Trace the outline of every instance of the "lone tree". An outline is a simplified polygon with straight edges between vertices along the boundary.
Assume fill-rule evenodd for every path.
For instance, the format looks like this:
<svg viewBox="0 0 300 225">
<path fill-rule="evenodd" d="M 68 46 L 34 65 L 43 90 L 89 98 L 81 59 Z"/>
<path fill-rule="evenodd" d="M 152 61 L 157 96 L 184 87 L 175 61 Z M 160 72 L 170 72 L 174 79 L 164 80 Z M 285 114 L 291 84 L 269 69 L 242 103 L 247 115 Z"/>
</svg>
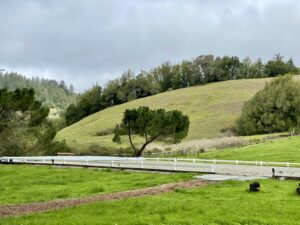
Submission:
<svg viewBox="0 0 300 225">
<path fill-rule="evenodd" d="M 265 88 L 257 93 L 252 99 L 245 103 L 243 107 L 241 116 L 237 122 L 237 130 L 240 135 L 248 135 L 286 131 L 299 126 L 300 122 L 300 84 L 297 82 L 292 80 L 292 76 L 287 75 L 282 77 L 277 78 L 266 84 Z"/>
<path fill-rule="evenodd" d="M 163 109 L 158 109 L 152 110 L 148 107 L 140 107 L 136 109 L 127 109 L 124 113 L 121 125 L 117 125 L 114 131 L 115 137 L 114 135 L 113 141 L 119 143 L 121 142 L 120 135 L 126 133 L 128 134 L 130 144 L 134 151 L 134 155 L 137 157 L 141 156 L 147 145 L 156 140 L 164 140 L 171 139 L 175 143 L 179 143 L 183 138 L 187 136 L 189 127 L 189 116 L 183 115 L 181 111 L 176 110 L 170 111 L 166 111 Z M 145 140 L 143 144 L 138 147 L 133 143 L 132 138 L 133 134 L 143 137 Z"/>
</svg>

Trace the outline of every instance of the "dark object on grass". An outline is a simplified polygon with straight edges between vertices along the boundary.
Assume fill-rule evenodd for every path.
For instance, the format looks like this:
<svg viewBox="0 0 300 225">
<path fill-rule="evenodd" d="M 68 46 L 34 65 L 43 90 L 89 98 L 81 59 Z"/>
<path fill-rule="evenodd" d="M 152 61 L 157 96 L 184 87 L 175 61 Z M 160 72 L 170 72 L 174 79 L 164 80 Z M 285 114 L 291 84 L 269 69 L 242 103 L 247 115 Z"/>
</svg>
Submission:
<svg viewBox="0 0 300 225">
<path fill-rule="evenodd" d="M 260 183 L 256 182 L 252 182 L 254 183 L 250 183 L 249 189 L 250 187 L 250 192 L 259 192 L 260 190 Z"/>
<path fill-rule="evenodd" d="M 54 165 L 54 159 L 50 160 L 52 161 L 52 165 Z"/>
<path fill-rule="evenodd" d="M 299 187 L 297 189 L 296 187 L 296 191 L 300 196 L 300 183 L 299 182 Z"/>
</svg>

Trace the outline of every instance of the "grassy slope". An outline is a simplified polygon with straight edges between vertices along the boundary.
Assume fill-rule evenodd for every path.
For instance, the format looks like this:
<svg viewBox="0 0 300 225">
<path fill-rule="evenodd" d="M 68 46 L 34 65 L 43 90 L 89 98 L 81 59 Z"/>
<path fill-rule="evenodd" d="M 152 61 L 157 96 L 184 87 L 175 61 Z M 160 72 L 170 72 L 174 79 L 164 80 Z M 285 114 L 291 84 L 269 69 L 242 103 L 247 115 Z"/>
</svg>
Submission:
<svg viewBox="0 0 300 225">
<path fill-rule="evenodd" d="M 247 160 L 251 160 L 255 161 L 257 160 L 283 162 L 300 162 L 300 137 L 293 137 L 287 138 L 277 140 L 269 141 L 257 144 L 245 146 L 243 147 L 230 149 L 218 150 L 201 154 L 200 157 L 203 158 L 218 159 Z"/>
<path fill-rule="evenodd" d="M 294 225 L 299 224 L 300 219 L 299 208 L 299 197 L 294 193 L 298 182 L 292 181 L 286 181 L 265 180 L 261 181 L 262 189 L 261 193 L 248 193 L 248 182 L 231 181 L 213 185 L 202 188 L 197 188 L 189 190 L 178 190 L 174 192 L 157 196 L 150 196 L 139 198 L 134 198 L 108 202 L 102 202 L 55 211 L 47 213 L 36 214 L 14 218 L 2 219 L 1 222 L 2 225 L 10 224 L 35 225 L 41 224 L 54 225 L 62 224 L 66 225 L 81 224 L 115 225 L 113 224 L 132 225 L 136 224 L 150 225 L 163 224 L 167 225 L 182 224 L 188 225 L 215 224 L 229 225 L 234 224 L 265 225 L 269 224 L 276 225 Z"/>
<path fill-rule="evenodd" d="M 125 171 L 111 171 L 87 169 L 78 168 L 74 169 L 69 168 L 63 169 L 48 167 L 5 165 L 0 165 L 0 205 L 44 201 L 55 199 L 68 198 L 92 195 L 97 194 L 129 190 L 142 188 L 170 182 L 175 182 L 183 180 L 187 180 L 191 178 L 192 174 L 171 174 L 141 173 L 137 173 Z"/>
<path fill-rule="evenodd" d="M 252 79 L 248 80 L 238 80 L 212 83 L 207 85 L 187 88 L 166 92 L 113 107 L 107 109 L 92 115 L 65 129 L 58 133 L 57 139 L 65 139 L 70 146 L 77 150 L 87 149 L 90 144 L 97 144 L 103 146 L 116 147 L 120 146 L 111 142 L 112 136 L 110 135 L 98 137 L 95 135 L 97 131 L 113 128 L 121 120 L 123 111 L 128 108 L 132 108 L 144 105 L 150 106 L 152 108 L 164 108 L 168 110 L 177 109 L 182 111 L 190 116 L 190 131 L 188 137 L 184 140 L 193 140 L 207 137 L 209 138 L 217 136 L 221 128 L 227 127 L 232 125 L 239 115 L 244 102 L 252 97 L 258 90 L 262 89 L 267 79 Z M 299 80 L 299 77 L 294 78 Z"/>
</svg>

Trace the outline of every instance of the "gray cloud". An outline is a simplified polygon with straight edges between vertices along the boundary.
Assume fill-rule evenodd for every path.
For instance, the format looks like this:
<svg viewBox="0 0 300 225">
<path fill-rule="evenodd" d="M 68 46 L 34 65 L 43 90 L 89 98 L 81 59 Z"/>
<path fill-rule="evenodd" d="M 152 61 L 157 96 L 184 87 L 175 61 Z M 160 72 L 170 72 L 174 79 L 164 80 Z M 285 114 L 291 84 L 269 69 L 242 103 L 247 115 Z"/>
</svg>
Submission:
<svg viewBox="0 0 300 225">
<path fill-rule="evenodd" d="M 176 62 L 203 54 L 212 53 L 216 55 L 237 55 L 241 57 L 261 58 L 268 59 L 278 52 L 287 57 L 293 57 L 296 63 L 300 64 L 300 48 L 298 41 L 300 34 L 300 2 L 296 0 L 250 0 L 246 1 L 234 0 L 221 1 L 217 0 L 206 1 L 189 0 L 185 1 L 179 0 L 101 0 L 62 0 L 58 1 L 50 0 L 1 0 L 0 5 L 1 12 L 0 17 L 0 66 L 24 73 L 28 76 L 42 76 L 59 80 L 63 79 L 74 84 L 77 90 L 86 89 L 96 82 L 103 85 L 108 80 L 119 76 L 122 71 L 131 68 L 137 72 L 142 69 L 149 69 L 167 60 Z"/>
</svg>

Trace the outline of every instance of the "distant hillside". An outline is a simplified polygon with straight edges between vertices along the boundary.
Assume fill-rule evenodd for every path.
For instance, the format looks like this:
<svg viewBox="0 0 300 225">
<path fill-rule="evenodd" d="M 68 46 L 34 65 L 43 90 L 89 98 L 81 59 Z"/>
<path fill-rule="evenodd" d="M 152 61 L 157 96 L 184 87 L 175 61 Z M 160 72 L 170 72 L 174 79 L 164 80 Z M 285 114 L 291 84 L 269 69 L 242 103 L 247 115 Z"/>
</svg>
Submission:
<svg viewBox="0 0 300 225">
<path fill-rule="evenodd" d="M 236 148 L 213 151 L 201 154 L 201 158 L 214 159 L 242 160 L 247 161 L 258 161 L 281 162 L 295 162 L 300 163 L 300 156 L 299 152 L 300 144 L 300 137 L 298 136 L 296 137 L 292 137 L 281 139 L 268 141 L 252 145 L 245 146 Z"/>
<path fill-rule="evenodd" d="M 6 88 L 10 90 L 13 90 L 17 88 L 34 88 L 36 92 L 36 98 L 47 106 L 51 108 L 64 109 L 69 105 L 75 102 L 76 98 L 76 94 L 75 94 L 72 86 L 67 86 L 64 81 L 58 82 L 54 80 L 42 79 L 36 77 L 36 78 L 29 79 L 19 74 L 15 73 L 6 73 L 4 74 L 0 73 L 0 88 Z"/>
<path fill-rule="evenodd" d="M 263 88 L 266 81 L 271 80 L 268 78 L 266 79 L 249 79 L 218 82 L 205 85 L 175 90 L 162 93 L 152 96 L 136 100 L 106 109 L 87 117 L 76 123 L 64 129 L 58 133 L 57 138 L 61 140 L 66 139 L 67 143 L 73 148 L 78 151 L 87 150 L 91 145 L 95 145 L 118 148 L 120 146 L 111 142 L 112 136 L 110 133 L 116 124 L 120 122 L 123 113 L 125 109 L 132 108 L 144 105 L 153 108 L 164 108 L 167 110 L 177 109 L 182 111 L 190 117 L 190 131 L 188 137 L 183 141 L 217 137 L 221 129 L 231 127 L 240 114 L 243 105 L 245 101 L 250 99 L 255 93 Z M 127 137 L 124 137 L 124 142 L 123 147 L 127 146 Z M 300 76 L 295 76 L 294 79 L 300 80 Z"/>
</svg>

